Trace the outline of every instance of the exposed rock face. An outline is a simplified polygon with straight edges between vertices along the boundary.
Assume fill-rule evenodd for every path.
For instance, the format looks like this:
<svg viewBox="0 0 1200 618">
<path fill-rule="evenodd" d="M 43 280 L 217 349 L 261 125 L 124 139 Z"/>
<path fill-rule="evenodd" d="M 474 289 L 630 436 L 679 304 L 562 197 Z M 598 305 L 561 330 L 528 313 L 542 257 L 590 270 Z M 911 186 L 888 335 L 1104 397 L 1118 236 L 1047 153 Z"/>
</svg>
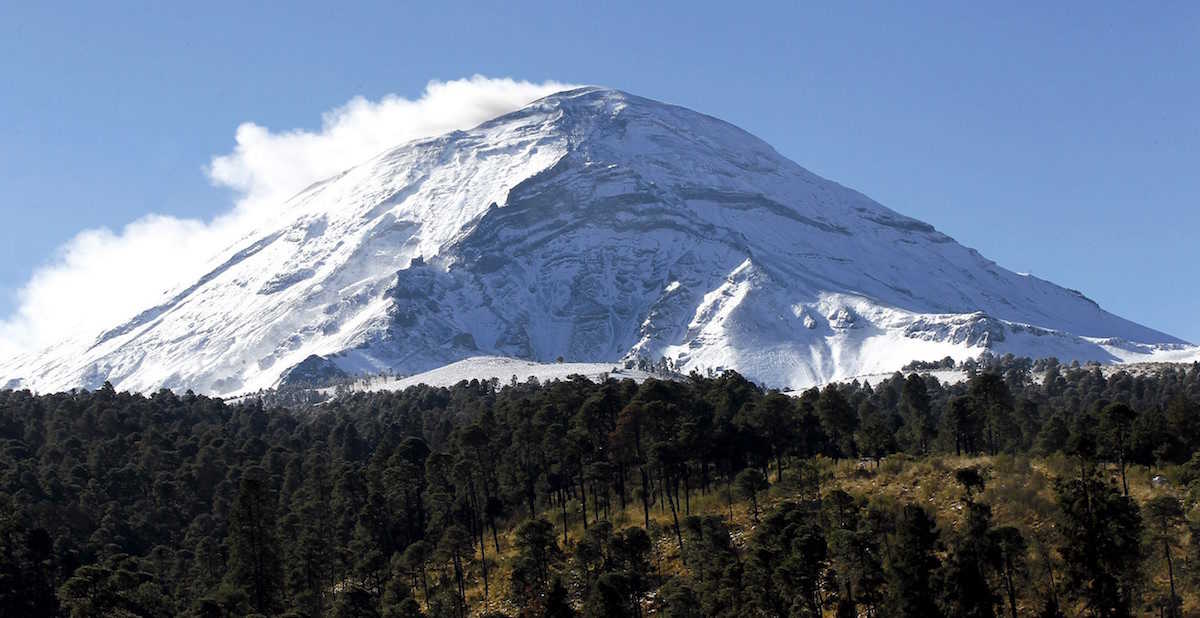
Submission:
<svg viewBox="0 0 1200 618">
<path fill-rule="evenodd" d="M 349 376 L 332 361 L 318 355 L 311 355 L 295 366 L 285 371 L 280 377 L 280 384 L 290 386 L 317 387 L 323 387 L 331 385 Z"/>
</svg>

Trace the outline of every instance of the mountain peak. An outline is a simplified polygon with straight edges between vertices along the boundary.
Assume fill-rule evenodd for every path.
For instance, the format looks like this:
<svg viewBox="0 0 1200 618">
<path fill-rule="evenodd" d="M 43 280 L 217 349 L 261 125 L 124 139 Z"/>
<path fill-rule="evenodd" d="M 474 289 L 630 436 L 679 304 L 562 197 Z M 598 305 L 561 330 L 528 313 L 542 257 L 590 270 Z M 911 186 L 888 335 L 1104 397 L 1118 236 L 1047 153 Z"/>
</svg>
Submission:
<svg viewBox="0 0 1200 618">
<path fill-rule="evenodd" d="M 732 368 L 768 385 L 798 387 L 860 374 L 896 370 L 909 361 L 973 356 L 985 351 L 1111 362 L 1188 353 L 1177 339 L 1107 313 L 1078 293 L 1003 269 L 924 223 L 893 212 L 863 195 L 806 171 L 751 134 L 714 117 L 608 88 L 590 86 L 559 92 L 471 129 L 402 145 L 299 194 L 280 215 L 213 263 L 220 265 L 198 281 L 180 282 L 179 293 L 86 346 L 63 345 L 20 363 L 0 364 L 0 384 L 13 379 L 39 390 L 97 386 L 107 379 L 122 389 L 188 388 L 224 395 L 267 387 L 316 366 L 329 373 L 414 373 L 479 355 L 608 363 L 666 356 L 684 371 Z"/>
<path fill-rule="evenodd" d="M 639 97 L 635 97 L 624 91 L 610 87 L 595 85 L 588 85 L 556 92 L 534 101 L 529 105 L 536 105 L 549 102 L 560 104 L 566 103 L 585 104 L 592 102 L 606 100 L 623 100 L 634 98 L 644 101 L 650 100 Z"/>
</svg>

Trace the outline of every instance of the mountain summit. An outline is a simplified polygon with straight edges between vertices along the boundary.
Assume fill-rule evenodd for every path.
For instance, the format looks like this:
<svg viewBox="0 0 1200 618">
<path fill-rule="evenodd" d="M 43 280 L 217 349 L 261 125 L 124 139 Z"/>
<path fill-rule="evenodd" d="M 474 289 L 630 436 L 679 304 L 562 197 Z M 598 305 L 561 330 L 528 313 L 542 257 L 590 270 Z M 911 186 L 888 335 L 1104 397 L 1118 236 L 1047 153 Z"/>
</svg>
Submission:
<svg viewBox="0 0 1200 618">
<path fill-rule="evenodd" d="M 732 368 L 772 387 L 799 387 L 867 373 L 895 370 L 908 361 L 972 356 L 984 351 L 1114 362 L 1183 354 L 1182 341 L 1108 313 L 1080 293 L 1004 269 L 928 225 L 885 208 L 863 195 L 812 174 L 743 130 L 706 115 L 610 89 L 584 88 L 558 93 L 471 129 L 403 145 L 306 189 L 279 207 L 278 217 L 217 257 L 210 273 L 167 294 L 161 303 L 83 343 L 63 343 L 40 354 L 0 364 L 0 384 L 45 390 L 113 384 L 122 389 L 188 388 L 223 395 L 273 386 L 285 375 L 392 371 L 411 374 L 477 355 L 602 362 L 667 357 L 682 371 Z"/>
</svg>

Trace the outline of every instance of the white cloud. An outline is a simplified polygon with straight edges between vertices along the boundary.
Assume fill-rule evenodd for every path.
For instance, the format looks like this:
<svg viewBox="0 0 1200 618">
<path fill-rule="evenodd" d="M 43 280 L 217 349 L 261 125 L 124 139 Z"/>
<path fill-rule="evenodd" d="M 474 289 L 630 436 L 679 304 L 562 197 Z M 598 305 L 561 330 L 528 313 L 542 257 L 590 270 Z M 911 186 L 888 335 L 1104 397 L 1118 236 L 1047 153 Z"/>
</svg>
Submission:
<svg viewBox="0 0 1200 618">
<path fill-rule="evenodd" d="M 276 132 L 249 122 L 237 127 L 234 152 L 214 157 L 207 171 L 213 184 L 234 189 L 238 198 L 227 212 L 205 221 L 150 214 L 114 232 L 107 228 L 83 231 L 61 247 L 53 258 L 35 271 L 17 293 L 17 310 L 0 321 L 0 355 L 36 350 L 71 337 L 90 338 L 164 299 L 164 294 L 201 276 L 213 258 L 255 222 L 270 217 L 274 208 L 307 185 L 338 173 L 386 149 L 411 140 L 470 127 L 569 86 L 555 82 L 534 83 L 509 79 L 492 79 L 477 75 L 468 79 L 429 82 L 419 99 L 390 95 L 373 102 L 358 96 L 323 115 L 321 129 Z"/>
<path fill-rule="evenodd" d="M 245 208 L 278 203 L 315 181 L 331 176 L 386 149 L 408 141 L 469 127 L 516 109 L 533 100 L 572 86 L 555 82 L 533 83 L 508 79 L 492 79 L 477 75 L 470 78 L 444 82 L 430 81 L 420 99 L 412 100 L 391 94 L 374 103 L 359 96 L 323 115 L 321 131 L 315 133 L 301 130 L 276 133 L 254 123 L 243 123 L 237 130 L 235 152 L 213 159 L 209 172 L 214 183 L 234 188 L 244 196 L 241 206 Z"/>
<path fill-rule="evenodd" d="M 92 335 L 154 304 L 167 289 L 177 284 L 180 276 L 194 276 L 217 245 L 218 238 L 229 230 L 222 218 L 211 223 L 156 215 L 150 215 L 124 226 L 118 233 L 105 228 L 82 231 L 60 248 L 50 262 L 37 269 L 18 292 L 18 305 L 14 314 L 0 321 L 0 352 L 37 349 L 69 337 Z"/>
</svg>

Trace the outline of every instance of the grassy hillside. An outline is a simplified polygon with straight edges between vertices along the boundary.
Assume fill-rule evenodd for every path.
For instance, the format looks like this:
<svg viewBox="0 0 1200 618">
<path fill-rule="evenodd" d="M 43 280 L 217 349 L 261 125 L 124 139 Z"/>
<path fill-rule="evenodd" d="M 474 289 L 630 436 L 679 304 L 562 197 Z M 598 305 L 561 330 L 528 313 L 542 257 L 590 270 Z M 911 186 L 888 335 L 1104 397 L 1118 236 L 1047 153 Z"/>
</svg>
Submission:
<svg viewBox="0 0 1200 618">
<path fill-rule="evenodd" d="M 1061 586 L 1056 524 L 1061 515 L 1055 500 L 1054 479 L 1078 474 L 1078 463 L 1066 457 L 989 456 L 971 457 L 946 455 L 914 458 L 899 454 L 878 461 L 839 461 L 823 458 L 810 463 L 820 470 L 823 495 L 840 490 L 890 512 L 910 503 L 920 505 L 933 515 L 942 534 L 949 539 L 964 526 L 964 489 L 955 479 L 956 471 L 966 468 L 978 469 L 987 480 L 978 501 L 992 506 L 995 527 L 1015 526 L 1029 540 L 1017 603 L 1018 616 L 1037 616 L 1051 586 Z M 751 502 L 736 490 L 721 487 L 691 496 L 681 517 L 719 516 L 727 526 L 731 542 L 744 559 L 757 528 Z M 522 612 L 510 599 L 512 565 L 518 553 L 514 543 L 515 529 L 510 528 L 501 533 L 501 554 L 496 558 L 486 603 L 476 560 L 470 566 L 477 572 L 467 592 L 473 615 L 484 616 L 493 611 L 515 616 Z M 1200 616 L 1200 535 L 1200 512 L 1192 511 L 1193 525 L 1179 527 L 1173 559 L 1177 589 L 1183 601 L 1180 616 Z M 698 571 L 684 563 L 673 529 L 673 518 L 665 503 L 656 504 L 651 512 L 652 564 L 657 585 L 676 578 L 694 582 Z M 1129 472 L 1130 496 L 1142 506 L 1153 497 L 1170 496 L 1194 503 L 1195 499 L 1170 480 L 1180 478 L 1179 468 L 1139 467 Z M 811 478 L 787 468 L 781 481 L 772 473 L 770 487 L 758 497 L 760 520 L 784 503 L 806 501 L 812 497 Z M 1142 603 L 1134 615 L 1160 615 L 1153 600 L 1169 591 L 1166 559 L 1147 537 L 1145 585 L 1140 591 Z M 557 541 L 564 553 L 563 572 L 569 575 L 580 567 L 574 556 L 586 534 L 576 501 L 569 512 L 566 542 L 562 538 L 562 514 L 548 511 L 541 516 L 555 522 Z M 632 504 L 603 521 L 616 529 L 643 526 L 640 507 Z M 649 615 L 673 614 L 650 594 L 642 609 Z M 1111 467 L 1097 471 L 1116 487 L 1121 482 L 1116 469 Z M 1064 603 L 1065 616 L 1086 615 L 1086 607 Z M 824 607 L 822 616 L 836 616 L 836 607 Z M 949 552 L 943 547 L 937 556 L 943 561 Z M 1007 608 L 1000 607 L 997 615 L 1007 615 Z M 598 523 L 591 519 L 592 531 Z"/>
</svg>

